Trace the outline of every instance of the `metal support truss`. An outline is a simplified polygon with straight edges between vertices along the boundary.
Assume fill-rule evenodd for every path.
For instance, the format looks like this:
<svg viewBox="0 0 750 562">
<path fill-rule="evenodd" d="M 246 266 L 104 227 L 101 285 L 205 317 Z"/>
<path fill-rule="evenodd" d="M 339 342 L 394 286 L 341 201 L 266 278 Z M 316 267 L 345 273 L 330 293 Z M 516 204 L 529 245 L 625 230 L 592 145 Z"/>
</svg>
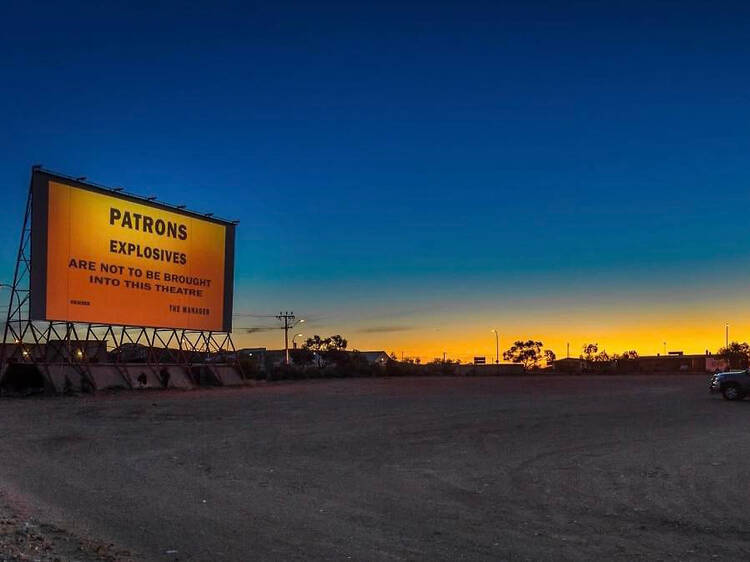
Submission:
<svg viewBox="0 0 750 562">
<path fill-rule="evenodd" d="M 144 355 L 134 360 L 155 368 L 159 365 L 176 364 L 188 367 L 204 363 L 209 354 L 224 355 L 224 362 L 234 364 L 244 378 L 230 333 L 195 330 L 158 328 L 89 323 L 75 323 L 60 321 L 33 321 L 30 316 L 31 241 L 32 191 L 30 183 L 21 235 L 3 335 L 3 344 L 0 350 L 0 384 L 10 363 L 32 364 L 38 368 L 50 388 L 54 388 L 49 371 L 50 366 L 63 364 L 72 367 L 95 389 L 96 385 L 91 374 L 90 365 L 96 362 L 124 363 L 133 360 L 133 353 L 125 353 L 129 347 Z M 111 341 L 113 350 L 120 351 L 109 354 L 104 362 L 101 357 L 90 357 L 91 342 L 99 342 L 105 349 Z M 127 386 L 131 386 L 129 379 L 123 374 Z"/>
</svg>

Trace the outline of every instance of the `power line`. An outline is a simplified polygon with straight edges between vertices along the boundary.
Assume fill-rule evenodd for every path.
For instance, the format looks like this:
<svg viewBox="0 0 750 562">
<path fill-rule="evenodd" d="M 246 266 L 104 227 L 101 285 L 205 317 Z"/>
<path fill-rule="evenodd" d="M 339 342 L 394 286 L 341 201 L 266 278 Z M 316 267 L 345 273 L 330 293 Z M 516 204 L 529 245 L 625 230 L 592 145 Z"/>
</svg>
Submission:
<svg viewBox="0 0 750 562">
<path fill-rule="evenodd" d="M 248 326 L 250 327 L 244 326 L 246 327 L 235 327 L 234 329 L 237 331 L 241 331 L 247 333 L 269 332 L 278 330 L 283 329 L 283 327 L 275 326 Z"/>
<path fill-rule="evenodd" d="M 243 313 L 235 313 L 234 312 L 233 317 L 242 317 L 265 318 L 276 318 L 277 316 L 278 315 L 270 314 L 265 314 Z"/>
</svg>

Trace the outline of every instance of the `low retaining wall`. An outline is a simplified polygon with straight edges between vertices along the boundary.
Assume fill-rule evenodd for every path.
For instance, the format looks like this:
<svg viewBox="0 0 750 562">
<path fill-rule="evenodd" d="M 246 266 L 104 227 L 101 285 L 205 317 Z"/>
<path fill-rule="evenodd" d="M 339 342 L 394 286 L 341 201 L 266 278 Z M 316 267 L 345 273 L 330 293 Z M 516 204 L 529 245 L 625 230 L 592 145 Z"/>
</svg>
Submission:
<svg viewBox="0 0 750 562">
<path fill-rule="evenodd" d="M 237 386 L 251 383 L 244 379 L 236 366 L 224 364 L 187 366 L 176 364 L 115 363 L 70 364 L 58 363 L 16 364 L 5 364 L 0 375 L 3 391 L 12 394 L 34 392 L 43 390 L 48 393 L 57 394 L 113 389 L 159 389 L 172 388 L 185 390 L 200 386 Z"/>
</svg>

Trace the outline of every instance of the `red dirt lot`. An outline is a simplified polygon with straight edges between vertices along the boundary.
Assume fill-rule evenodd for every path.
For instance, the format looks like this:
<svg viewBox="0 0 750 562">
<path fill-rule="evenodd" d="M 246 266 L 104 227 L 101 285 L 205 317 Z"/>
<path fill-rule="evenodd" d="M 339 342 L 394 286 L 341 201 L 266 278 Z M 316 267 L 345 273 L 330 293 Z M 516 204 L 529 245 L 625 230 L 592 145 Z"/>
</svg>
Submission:
<svg viewBox="0 0 750 562">
<path fill-rule="evenodd" d="M 276 384 L 251 388 L 172 392 L 136 392 L 76 398 L 42 398 L 0 401 L 0 482 L 9 504 L 52 529 L 109 549 L 101 556 L 158 560 L 359 559 L 375 560 L 746 559 L 750 556 L 750 512 L 748 508 L 750 473 L 750 401 L 731 403 L 708 394 L 708 376 L 670 376 L 352 379 Z"/>
</svg>

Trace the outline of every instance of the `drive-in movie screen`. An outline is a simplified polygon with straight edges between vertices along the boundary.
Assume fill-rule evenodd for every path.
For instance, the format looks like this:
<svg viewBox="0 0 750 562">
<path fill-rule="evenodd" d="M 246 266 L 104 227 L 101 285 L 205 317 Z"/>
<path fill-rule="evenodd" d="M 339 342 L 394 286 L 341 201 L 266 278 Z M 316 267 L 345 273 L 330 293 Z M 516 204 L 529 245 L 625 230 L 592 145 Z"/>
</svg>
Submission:
<svg viewBox="0 0 750 562">
<path fill-rule="evenodd" d="M 40 172 L 33 177 L 32 254 L 33 266 L 31 314 L 33 319 L 217 331 L 231 331 L 231 309 L 234 225 L 120 193 Z"/>
</svg>

